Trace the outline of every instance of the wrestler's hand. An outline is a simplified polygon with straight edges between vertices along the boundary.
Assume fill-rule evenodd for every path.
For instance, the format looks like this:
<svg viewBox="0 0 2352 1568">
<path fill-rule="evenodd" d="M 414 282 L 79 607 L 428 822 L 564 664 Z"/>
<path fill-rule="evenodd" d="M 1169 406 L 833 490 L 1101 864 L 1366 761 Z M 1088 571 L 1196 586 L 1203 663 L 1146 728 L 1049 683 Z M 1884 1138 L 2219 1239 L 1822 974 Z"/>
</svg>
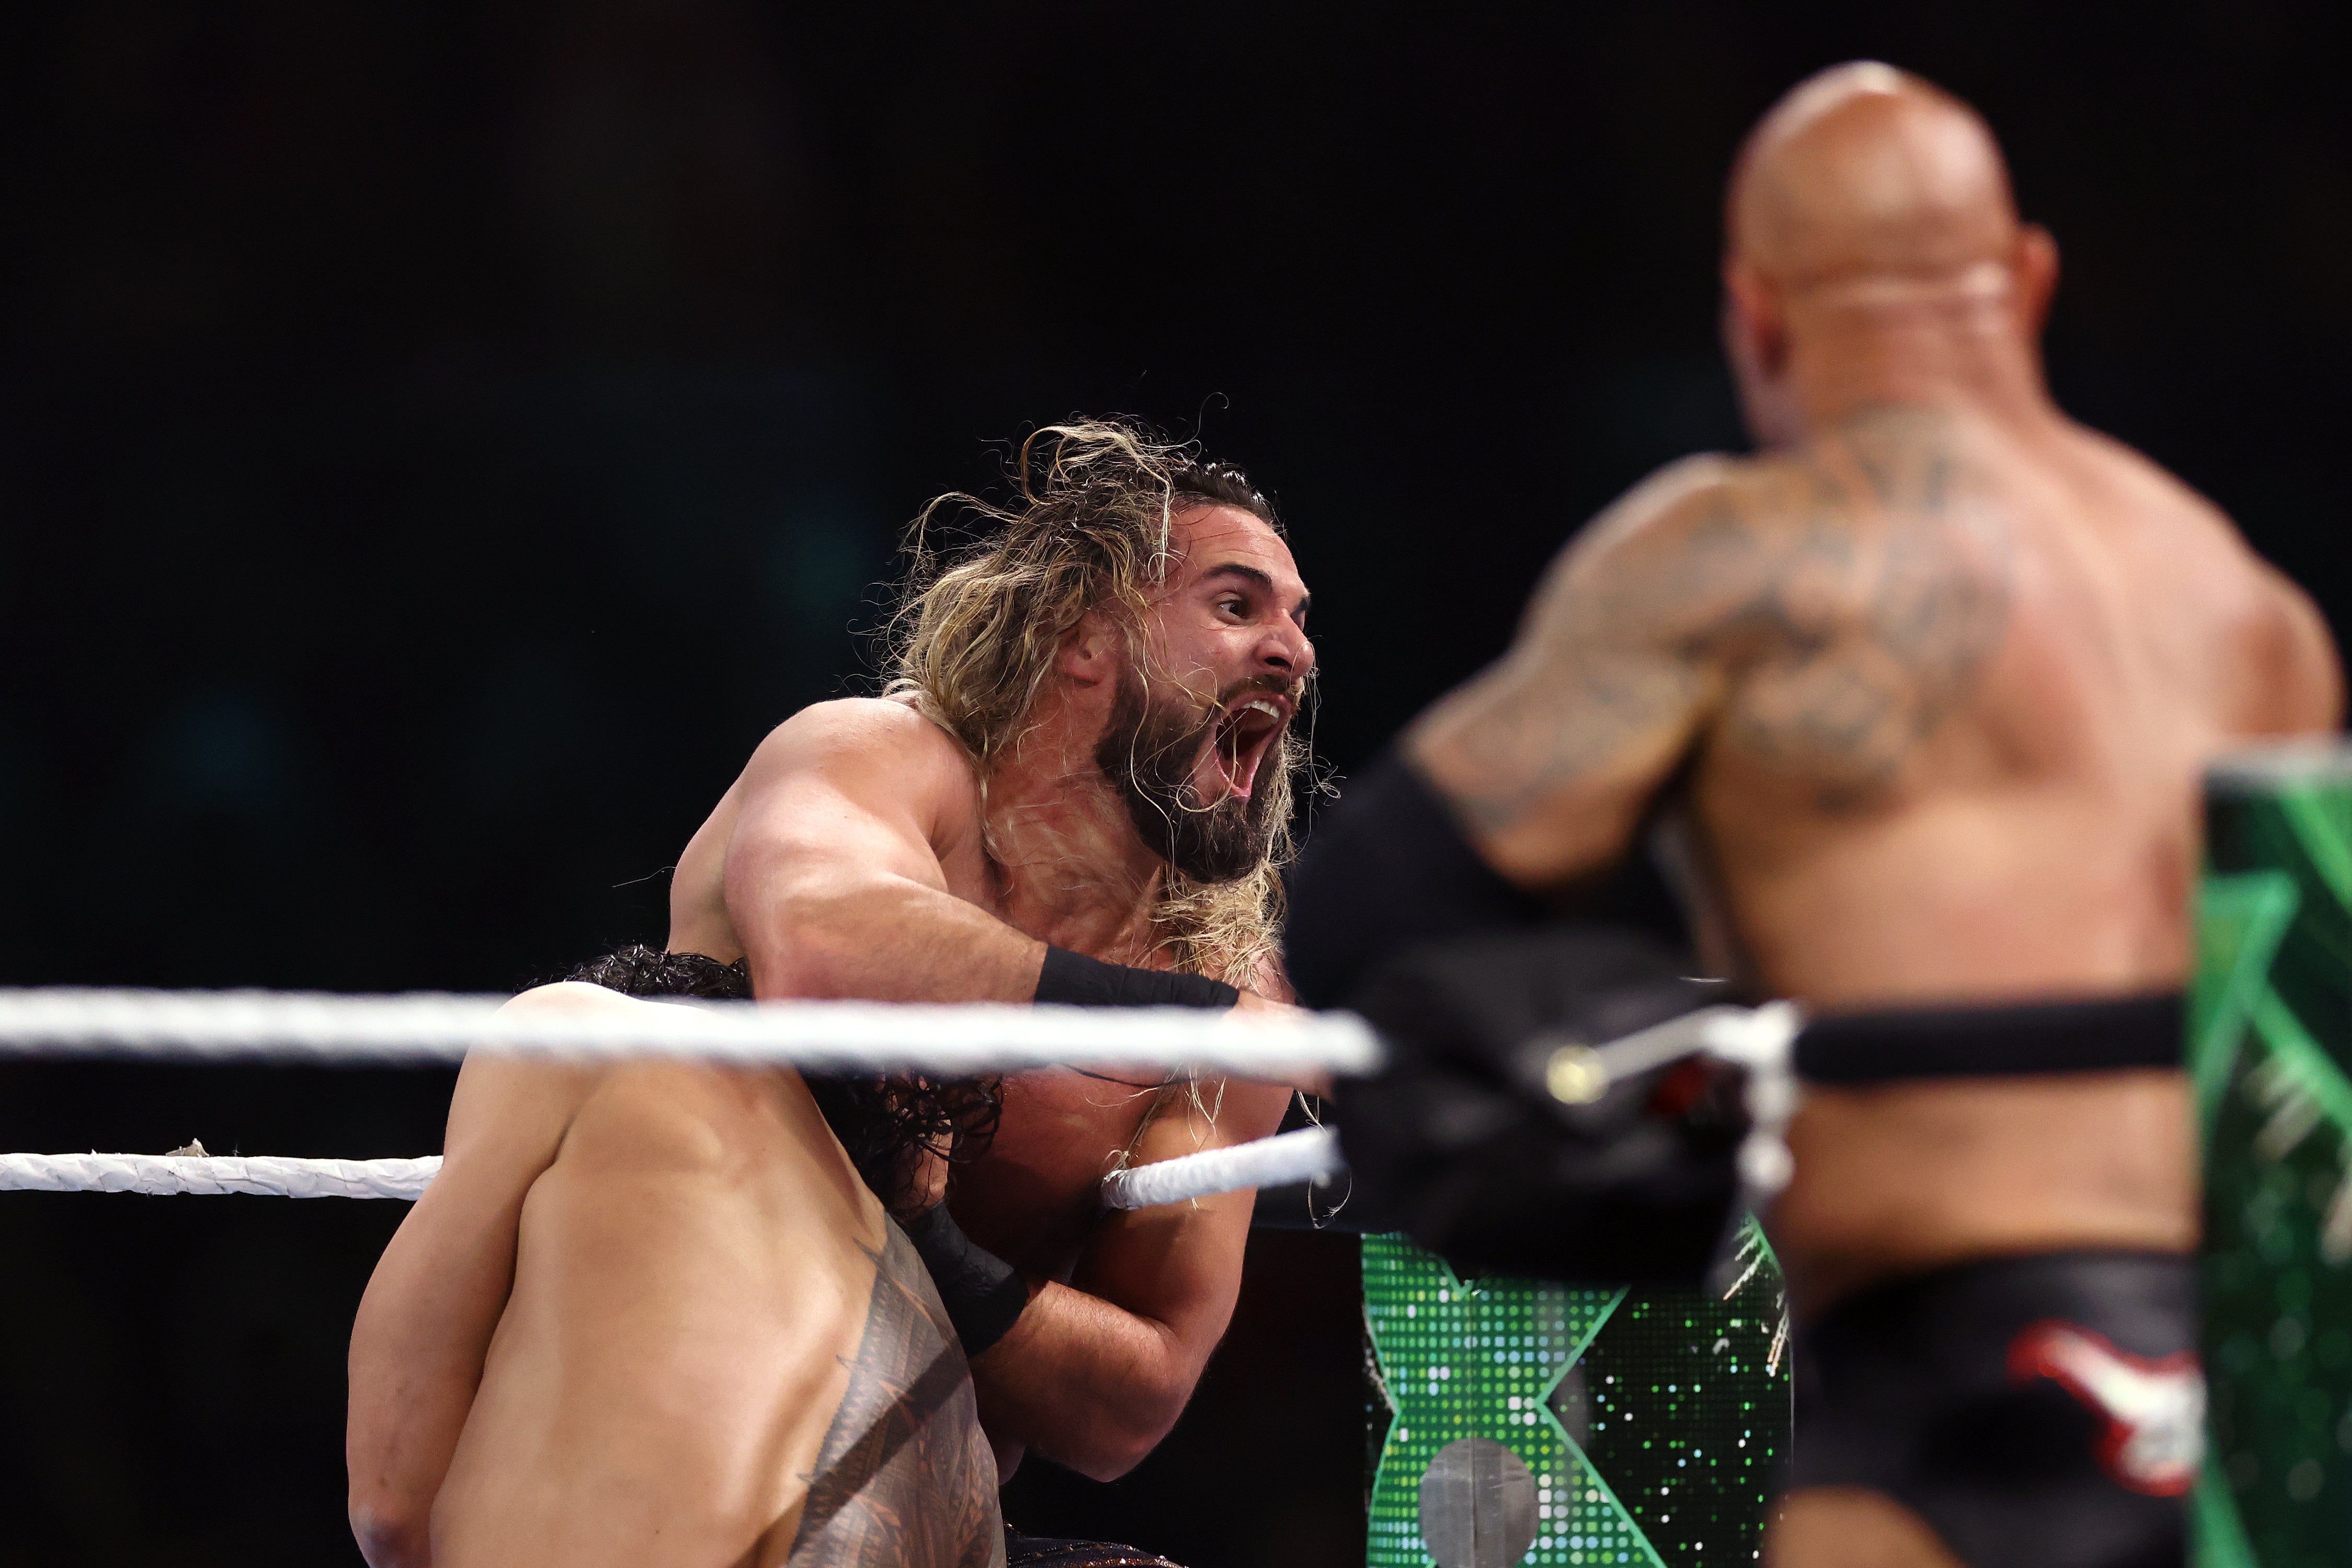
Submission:
<svg viewBox="0 0 2352 1568">
<path fill-rule="evenodd" d="M 935 1150 L 925 1148 L 913 1156 L 913 1168 L 905 1189 L 908 1214 L 919 1214 L 944 1201 L 948 1187 L 949 1161 Z"/>
</svg>

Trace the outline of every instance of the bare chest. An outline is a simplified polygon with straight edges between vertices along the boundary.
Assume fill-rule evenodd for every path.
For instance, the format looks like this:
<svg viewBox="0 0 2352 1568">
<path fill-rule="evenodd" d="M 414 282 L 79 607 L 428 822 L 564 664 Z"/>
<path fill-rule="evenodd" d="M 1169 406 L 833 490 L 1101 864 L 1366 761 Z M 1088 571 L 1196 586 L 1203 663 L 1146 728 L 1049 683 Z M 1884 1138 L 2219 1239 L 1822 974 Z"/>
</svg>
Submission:
<svg viewBox="0 0 2352 1568">
<path fill-rule="evenodd" d="M 1010 1076 L 1003 1083 L 1003 1112 L 990 1152 L 959 1174 L 951 1207 L 959 1222 L 976 1242 L 1020 1267 L 1064 1279 L 1101 1215 L 1100 1182 L 1136 1141 L 1164 1093 L 1159 1084 L 1095 1076 L 1071 1068 Z"/>
</svg>

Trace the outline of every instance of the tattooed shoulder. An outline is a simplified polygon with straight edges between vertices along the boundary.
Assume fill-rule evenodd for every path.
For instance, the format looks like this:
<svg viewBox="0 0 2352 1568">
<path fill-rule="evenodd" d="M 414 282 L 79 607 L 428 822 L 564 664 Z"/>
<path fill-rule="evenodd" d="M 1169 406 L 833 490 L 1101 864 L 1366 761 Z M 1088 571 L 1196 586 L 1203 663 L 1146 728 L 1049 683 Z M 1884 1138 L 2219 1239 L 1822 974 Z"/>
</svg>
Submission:
<svg viewBox="0 0 2352 1568">
<path fill-rule="evenodd" d="M 1677 464 L 1635 489 L 1580 534 L 1545 577 L 1512 653 L 1431 712 L 1408 742 L 1426 771 L 1494 850 L 1531 818 L 1583 813 L 1626 832 L 1643 800 L 1696 748 L 1730 746 L 1811 785 L 1824 809 L 1841 809 L 1873 797 L 1970 689 L 2006 626 L 2010 574 L 2006 527 L 1943 419 L 1924 410 L 1875 409 L 1801 453 L 1741 462 L 1712 458 Z M 1558 826 L 1545 842 L 1606 852 Z"/>
<path fill-rule="evenodd" d="M 1727 697 L 1716 735 L 1771 768 L 1811 784 L 1823 810 L 1865 805 L 1893 782 L 1917 748 L 1970 693 L 2007 629 L 2011 595 L 2011 533 L 2003 509 L 1967 460 L 1962 440 L 1943 417 L 1917 409 L 1877 409 L 1852 421 L 1799 455 L 1760 470 L 1743 504 L 1767 542 L 1748 598 L 1736 616 L 1694 631 L 1692 655 L 1725 663 Z"/>
</svg>

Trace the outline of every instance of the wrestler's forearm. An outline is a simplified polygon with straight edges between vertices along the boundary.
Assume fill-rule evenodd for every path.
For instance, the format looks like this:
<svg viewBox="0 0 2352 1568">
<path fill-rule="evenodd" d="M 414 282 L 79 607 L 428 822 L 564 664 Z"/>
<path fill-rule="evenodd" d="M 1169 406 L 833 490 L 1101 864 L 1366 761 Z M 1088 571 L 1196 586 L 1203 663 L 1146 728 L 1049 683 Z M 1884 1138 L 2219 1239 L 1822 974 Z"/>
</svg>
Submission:
<svg viewBox="0 0 2352 1568">
<path fill-rule="evenodd" d="M 1046 946 L 969 902 L 907 878 L 881 877 L 809 878 L 776 893 L 738 924 L 751 960 L 755 990 L 762 996 L 849 997 L 912 1002 L 1028 1001 L 1034 995 Z"/>
<path fill-rule="evenodd" d="M 1066 1286 L 1049 1282 L 1035 1295 L 1013 1330 L 975 1361 L 972 1371 L 982 1425 L 996 1444 L 1024 1446 L 1096 1480 L 1113 1480 L 1138 1464 L 1171 1430 L 1188 1402 L 1202 1368 L 1175 1329 Z"/>
<path fill-rule="evenodd" d="M 468 1059 L 454 1093 L 443 1170 L 397 1230 L 371 1279 L 354 1322 L 350 1350 L 346 1447 L 349 1521 L 370 1568 L 429 1568 L 430 1513 L 462 1432 L 513 1279 L 521 1208 L 532 1182 L 551 1163 L 572 1114 L 598 1078 L 593 1070 L 493 1055 Z M 560 984 L 526 993 L 506 1005 L 509 1012 L 565 1014 L 645 1005 L 586 986 Z"/>
<path fill-rule="evenodd" d="M 502 1301 L 508 1273 L 483 1268 L 478 1257 L 446 1246 L 416 1225 L 414 1212 L 373 1278 L 353 1329 L 350 1358 L 350 1397 L 346 1446 L 349 1521 L 370 1568 L 428 1568 L 430 1510 L 466 1420 L 498 1310 L 494 1300 L 484 1312 L 480 1299 L 493 1293 Z"/>
</svg>

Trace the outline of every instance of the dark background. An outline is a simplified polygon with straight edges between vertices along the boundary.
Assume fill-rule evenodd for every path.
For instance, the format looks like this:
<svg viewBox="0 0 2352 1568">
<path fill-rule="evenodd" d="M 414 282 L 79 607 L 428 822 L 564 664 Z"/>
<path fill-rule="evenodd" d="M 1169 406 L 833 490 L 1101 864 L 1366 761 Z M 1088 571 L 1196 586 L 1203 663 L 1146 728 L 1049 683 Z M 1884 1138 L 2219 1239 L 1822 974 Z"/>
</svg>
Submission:
<svg viewBox="0 0 2352 1568">
<path fill-rule="evenodd" d="M 1580 519 L 1662 459 L 1740 439 L 1713 341 L 1717 195 L 1739 133 L 1803 72 L 1864 53 L 1916 68 L 1976 101 L 2011 148 L 2023 209 L 2056 230 L 2066 263 L 2049 351 L 2061 400 L 2203 487 L 2347 627 L 2342 460 L 2352 309 L 2352 103 L 2341 7 L 1554 6 L 1525 15 L 1392 5 L 762 8 L 745 0 L 595 0 L 431 8 L 292 3 L 6 7 L 0 40 L 0 982 L 509 988 L 620 940 L 661 938 L 667 867 L 762 732 L 803 702 L 860 688 L 898 528 L 931 492 L 992 482 L 1007 437 L 1076 410 L 1139 413 L 1251 467 L 1280 500 L 1318 603 L 1321 753 L 1342 769 L 1501 645 L 1531 574 Z M 341 1353 L 352 1311 L 396 1205 L 0 1194 L 0 1561 L 48 1563 L 353 1563 L 341 1520 Z M 1362 1451 L 1352 1249 L 1341 1237 L 1260 1233 L 1235 1330 L 1178 1435 L 1128 1480 L 1100 1489 L 1033 1464 L 1008 1506 L 1034 1531 L 1112 1531 L 1210 1567 L 1360 1563 Z M 20 1067 L 0 1068 L 0 1147 L 387 1155 L 438 1149 L 440 1075 Z"/>
</svg>

